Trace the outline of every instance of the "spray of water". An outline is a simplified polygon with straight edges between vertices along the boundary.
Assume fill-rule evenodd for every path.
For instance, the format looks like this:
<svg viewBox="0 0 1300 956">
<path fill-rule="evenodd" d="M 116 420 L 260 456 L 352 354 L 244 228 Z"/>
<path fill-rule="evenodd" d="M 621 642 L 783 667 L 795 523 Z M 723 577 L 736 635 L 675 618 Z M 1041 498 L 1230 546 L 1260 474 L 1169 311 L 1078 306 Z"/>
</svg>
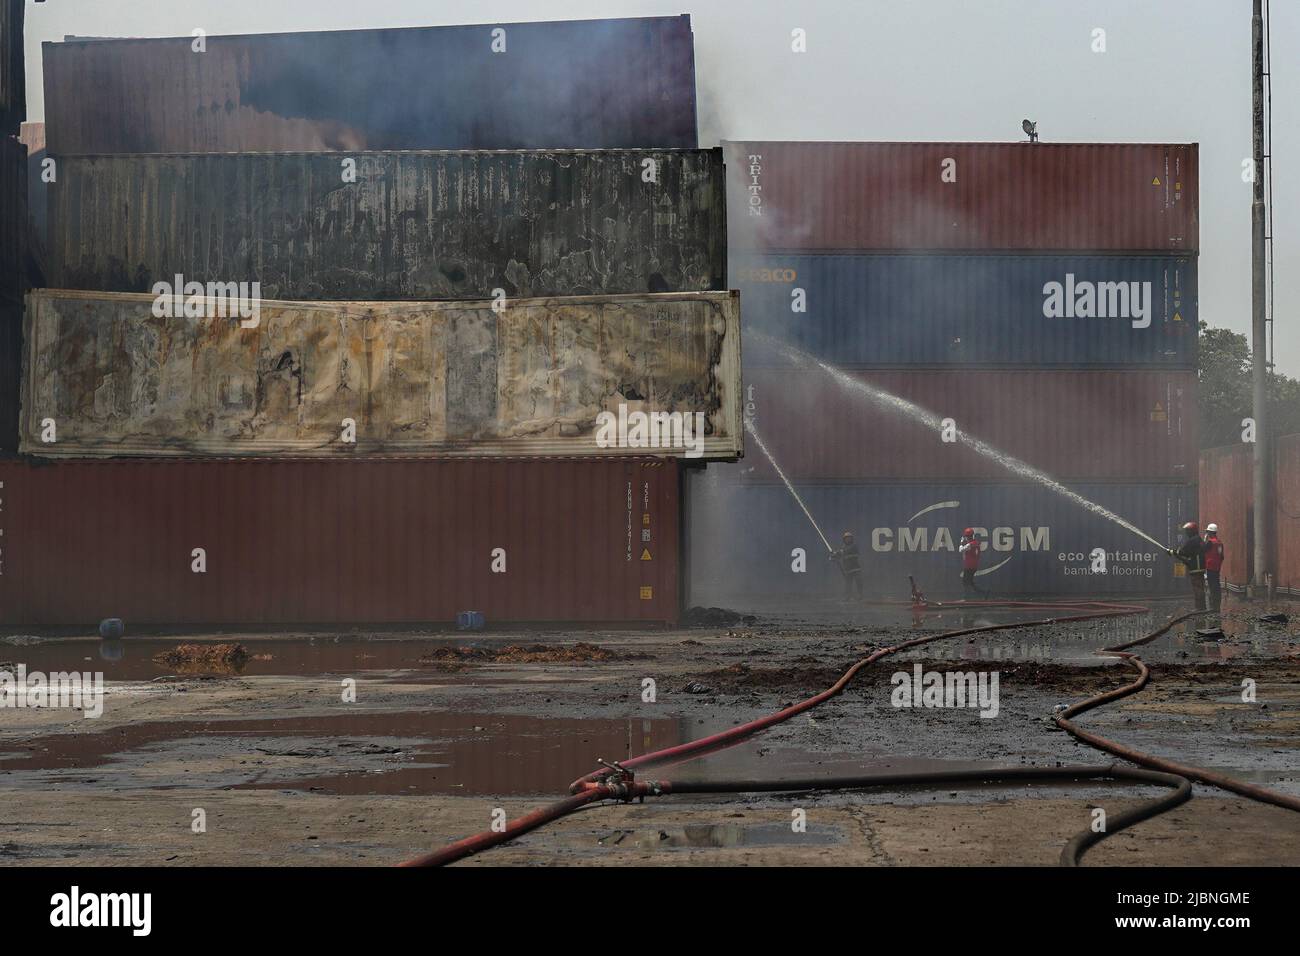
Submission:
<svg viewBox="0 0 1300 956">
<path fill-rule="evenodd" d="M 794 498 L 805 515 L 814 528 L 829 552 L 833 553 L 833 549 L 802 499 L 794 487 L 778 464 L 749 419 L 745 419 L 745 427 L 760 449 L 772 465 L 790 493 Z"/>
<path fill-rule="evenodd" d="M 842 387 L 893 413 L 903 415 L 937 431 L 943 431 L 942 417 L 918 405 L 861 381 L 803 351 L 760 332 L 749 333 L 762 339 L 802 366 L 816 365 L 829 375 Z M 957 431 L 959 441 L 1018 477 L 1033 481 L 1089 511 L 1120 526 L 1151 543 L 1163 551 L 1165 546 L 1130 522 L 1062 485 L 1043 472 L 973 436 Z"/>
</svg>

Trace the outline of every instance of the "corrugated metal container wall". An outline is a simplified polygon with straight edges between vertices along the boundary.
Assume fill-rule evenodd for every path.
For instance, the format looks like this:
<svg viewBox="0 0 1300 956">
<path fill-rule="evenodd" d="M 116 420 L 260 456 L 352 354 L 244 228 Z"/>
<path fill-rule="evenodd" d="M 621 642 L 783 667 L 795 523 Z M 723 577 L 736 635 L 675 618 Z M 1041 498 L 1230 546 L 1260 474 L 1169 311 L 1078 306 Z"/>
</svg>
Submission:
<svg viewBox="0 0 1300 956">
<path fill-rule="evenodd" d="M 1181 589 L 1169 557 L 1142 539 L 1039 485 L 943 483 L 823 485 L 804 483 L 795 487 L 824 532 L 836 541 L 844 529 L 856 532 L 870 596 L 906 598 L 909 574 L 928 595 L 937 598 L 960 594 L 961 556 L 955 548 L 963 527 L 976 527 L 989 549 L 981 565 L 980 586 L 998 595 L 1041 594 L 1166 593 Z M 809 599 L 842 594 L 843 581 L 817 534 L 785 487 L 777 485 L 728 486 L 707 474 L 690 478 L 691 518 L 688 533 L 691 604 L 718 604 Z M 1074 491 L 1124 517 L 1162 541 L 1175 541 L 1178 526 L 1195 514 L 1195 488 L 1187 484 L 1071 484 Z M 1089 574 L 1089 553 L 1103 547 L 1109 556 L 1109 574 Z M 804 549 L 807 570 L 797 574 L 795 549 Z"/>
<path fill-rule="evenodd" d="M 821 370 L 749 369 L 744 378 L 746 409 L 767 446 L 789 478 L 849 481 L 868 479 L 1009 479 L 1009 472 L 960 442 L 944 442 L 936 423 L 951 417 L 960 433 L 979 439 L 1059 479 L 1195 480 L 1199 466 L 1195 371 L 944 370 L 924 369 L 856 371 L 847 374 L 864 389 L 856 393 Z M 751 443 L 742 468 L 747 480 L 780 481 L 766 457 Z M 897 396 L 931 415 L 919 420 L 885 405 L 884 394 Z"/>
<path fill-rule="evenodd" d="M 903 255 L 732 255 L 732 285 L 741 291 L 747 333 L 746 346 L 746 367 L 791 364 L 764 334 L 842 366 L 955 365 L 1167 366 L 1195 368 L 1197 332 L 1196 261 L 1190 257 Z"/>
<path fill-rule="evenodd" d="M 26 115 L 25 61 L 24 52 L 24 5 L 27 0 L 0 0 L 0 135 L 16 134 Z"/>
<path fill-rule="evenodd" d="M 0 301 L 19 303 L 25 290 L 28 249 L 29 218 L 27 212 L 27 149 L 13 137 L 0 135 Z"/>
<path fill-rule="evenodd" d="M 1219 536 L 1225 547 L 1224 565 L 1221 572 L 1222 580 L 1242 587 L 1249 583 L 1253 548 L 1253 514 L 1252 449 L 1250 445 L 1239 444 L 1200 451 L 1199 475 L 1200 523 L 1204 525 L 1214 521 L 1220 527 Z"/>
<path fill-rule="evenodd" d="M 31 227 L 31 232 L 28 237 L 29 245 L 29 255 L 41 275 L 44 271 L 44 251 L 48 235 L 47 220 L 46 185 L 42 180 L 42 162 L 46 157 L 44 123 L 23 123 L 20 129 L 19 141 L 27 147 L 27 204 Z M 32 284 L 39 286 L 45 285 L 42 279 Z"/>
<path fill-rule="evenodd" d="M 40 465 L 1 459 L 3 572 L 0 576 L 0 625 L 92 628 L 103 616 L 122 616 L 128 626 L 169 623 L 267 625 L 451 622 L 458 611 L 481 610 L 489 621 L 675 622 L 678 615 L 679 468 L 668 461 L 404 461 L 324 462 L 281 460 L 71 462 Z M 191 570 L 196 547 L 206 551 L 206 573 Z M 503 549 L 504 573 L 493 573 L 494 549 Z"/>
<path fill-rule="evenodd" d="M 727 142 L 734 248 L 785 250 L 967 250 L 1195 252 L 1199 248 L 1197 145 L 1103 144 Z"/>
<path fill-rule="evenodd" d="M 1283 588 L 1300 589 L 1300 434 L 1280 437 L 1274 443 L 1275 483 L 1275 518 L 1277 562 L 1276 585 Z"/>
<path fill-rule="evenodd" d="M 173 313 L 159 317 L 156 296 L 39 290 L 27 296 L 21 451 L 45 457 L 292 454 L 348 458 L 369 453 L 480 457 L 661 455 L 735 460 L 742 451 L 739 299 L 735 292 L 515 299 L 500 311 L 489 301 L 402 303 L 263 302 L 237 323 L 235 303 L 215 298 L 198 301 L 194 315 L 166 296 Z M 643 437 L 629 428 L 621 437 L 602 425 L 633 414 L 675 416 Z M 48 420 L 55 422 L 55 441 L 45 433 Z"/>
<path fill-rule="evenodd" d="M 466 148 L 488 149 L 551 148 L 695 147 L 697 143 L 693 38 L 689 16 L 208 37 L 202 56 L 192 51 L 193 37 L 43 43 L 46 108 L 51 152 L 58 156 L 101 153 Z"/>
<path fill-rule="evenodd" d="M 20 371 L 22 359 L 22 330 L 23 308 L 21 304 L 12 304 L 0 298 L 0 455 L 17 452 L 19 442 L 20 386 Z M 3 512 L 3 495 L 0 493 L 0 517 Z M 0 540 L 0 562 L 3 557 L 3 542 Z"/>
<path fill-rule="evenodd" d="M 260 281 L 263 297 L 282 299 L 395 299 L 490 298 L 499 287 L 510 296 L 568 295 L 721 290 L 726 288 L 725 174 L 720 150 L 583 152 L 425 152 L 356 154 L 355 182 L 343 182 L 340 158 L 310 154 L 61 158 L 57 184 L 51 184 L 49 280 L 53 287 L 143 293 L 158 281 Z M 655 160 L 656 182 L 644 181 L 645 160 Z"/>
</svg>

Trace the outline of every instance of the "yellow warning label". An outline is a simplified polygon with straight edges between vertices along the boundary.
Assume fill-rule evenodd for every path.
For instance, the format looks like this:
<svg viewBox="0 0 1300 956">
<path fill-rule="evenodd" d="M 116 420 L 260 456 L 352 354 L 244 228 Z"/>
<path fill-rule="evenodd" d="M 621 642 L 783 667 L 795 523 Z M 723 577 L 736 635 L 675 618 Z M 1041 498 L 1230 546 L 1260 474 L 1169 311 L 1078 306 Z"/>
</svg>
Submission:
<svg viewBox="0 0 1300 956">
<path fill-rule="evenodd" d="M 1174 566 L 1174 576 L 1177 578 L 1186 577 L 1186 566 L 1180 562 L 1176 562 Z"/>
<path fill-rule="evenodd" d="M 1175 312 L 1173 317 L 1173 321 L 1182 322 L 1181 312 Z"/>
<path fill-rule="evenodd" d="M 1156 186 L 1160 185 L 1160 181 L 1158 177 L 1154 177 L 1152 181 L 1152 186 Z"/>
<path fill-rule="evenodd" d="M 642 586 L 640 589 L 640 600 L 653 600 L 653 588 L 650 586 Z"/>
<path fill-rule="evenodd" d="M 1177 191 L 1181 190 L 1181 184 L 1180 182 L 1176 182 L 1175 186 L 1175 190 Z"/>
<path fill-rule="evenodd" d="M 1162 422 L 1167 420 L 1167 415 L 1161 402 L 1156 402 L 1150 416 L 1152 421 Z"/>
<path fill-rule="evenodd" d="M 640 560 L 645 561 L 649 561 L 653 559 L 647 547 L 642 552 Z"/>
<path fill-rule="evenodd" d="M 651 522 L 651 517 L 649 513 L 643 513 L 643 526 L 649 526 Z"/>
</svg>

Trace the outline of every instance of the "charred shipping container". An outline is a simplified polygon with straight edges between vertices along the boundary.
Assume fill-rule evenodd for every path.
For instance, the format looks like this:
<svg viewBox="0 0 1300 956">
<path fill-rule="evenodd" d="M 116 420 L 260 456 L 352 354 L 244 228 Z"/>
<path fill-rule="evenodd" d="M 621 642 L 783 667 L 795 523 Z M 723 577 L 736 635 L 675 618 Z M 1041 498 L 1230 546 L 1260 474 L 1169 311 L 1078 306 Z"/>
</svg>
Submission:
<svg viewBox="0 0 1300 956">
<path fill-rule="evenodd" d="M 726 286 L 725 176 L 721 150 L 643 150 L 616 151 L 390 152 L 349 155 L 269 154 L 61 157 L 58 182 L 50 184 L 49 283 L 51 287 L 121 292 L 147 292 L 159 281 L 261 282 L 261 295 L 282 300 L 490 298 L 500 288 L 508 297 L 724 290 Z M 52 153 L 56 124 L 46 124 Z"/>
<path fill-rule="evenodd" d="M 927 369 L 918 368 L 850 371 L 851 386 L 817 369 L 749 369 L 745 375 L 746 411 L 786 475 L 792 479 L 826 481 L 971 479 L 1008 480 L 1009 471 L 959 440 L 948 442 L 935 423 L 951 418 L 956 435 L 976 438 L 1058 479 L 1195 482 L 1199 457 L 1195 371 Z M 754 448 L 739 467 L 722 471 L 748 482 L 776 482 L 780 479 L 762 452 Z M 914 407 L 919 418 L 898 411 L 884 396 L 895 396 Z"/>
<path fill-rule="evenodd" d="M 725 144 L 731 175 L 732 246 L 736 249 L 776 251 L 1052 251 L 1194 253 L 1199 249 L 1198 146 L 1194 144 L 899 143 L 871 142 L 732 142 Z"/>
<path fill-rule="evenodd" d="M 26 0 L 0 0 L 0 135 L 16 134 L 26 115 L 25 61 L 24 52 L 24 7 Z"/>
<path fill-rule="evenodd" d="M 697 144 L 693 37 L 689 15 L 661 17 L 205 37 L 205 51 L 196 56 L 193 37 L 80 41 L 42 44 L 50 153 L 59 156 L 112 153 L 223 152 L 300 150 L 345 151 L 408 149 L 694 148 Z"/>
<path fill-rule="evenodd" d="M 642 459 L 560 460 L 151 460 L 41 463 L 1 459 L 3 572 L 0 576 L 0 626 L 92 629 L 105 616 L 119 616 L 132 625 L 314 625 L 450 623 L 460 611 L 480 610 L 489 622 L 673 623 L 678 617 L 679 467 L 675 461 Z M 195 548 L 204 548 L 205 572 L 194 573 Z"/>
<path fill-rule="evenodd" d="M 775 339 L 836 365 L 848 367 L 942 365 L 1102 367 L 1137 366 L 1195 368 L 1198 329 L 1196 259 L 1188 256 L 1004 255 L 992 254 L 732 255 L 733 284 L 742 292 L 747 330 L 764 333 L 747 341 L 746 366 L 787 365 L 798 360 L 776 348 Z"/>
<path fill-rule="evenodd" d="M 733 460 L 741 454 L 740 317 L 736 293 L 670 293 L 654 295 L 514 299 L 501 309 L 491 301 L 327 303 L 263 301 L 243 312 L 229 299 L 41 290 L 28 296 L 21 447 L 26 453 L 48 457 L 289 454 L 343 457 L 370 454 L 434 456 L 609 456 L 647 454 Z"/>
<path fill-rule="evenodd" d="M 942 598 L 960 595 L 962 555 L 956 550 L 963 528 L 973 526 L 984 547 L 977 585 L 996 595 L 1077 595 L 1181 592 L 1187 584 L 1175 577 L 1174 561 L 1154 545 L 1040 485 L 1020 483 L 862 482 L 835 484 L 801 482 L 795 487 L 816 521 L 835 544 L 844 530 L 856 533 L 868 597 L 907 598 L 910 575 L 928 596 Z M 748 606 L 841 597 L 844 581 L 821 539 L 786 488 L 780 484 L 727 486 L 709 470 L 691 486 L 688 565 L 692 570 L 689 604 Z M 1176 542 L 1180 523 L 1196 518 L 1194 485 L 1166 483 L 1070 483 L 1070 489 L 1116 513 L 1163 541 Z M 1090 555 L 1099 547 L 1107 553 L 1107 574 L 1092 573 Z"/>
</svg>

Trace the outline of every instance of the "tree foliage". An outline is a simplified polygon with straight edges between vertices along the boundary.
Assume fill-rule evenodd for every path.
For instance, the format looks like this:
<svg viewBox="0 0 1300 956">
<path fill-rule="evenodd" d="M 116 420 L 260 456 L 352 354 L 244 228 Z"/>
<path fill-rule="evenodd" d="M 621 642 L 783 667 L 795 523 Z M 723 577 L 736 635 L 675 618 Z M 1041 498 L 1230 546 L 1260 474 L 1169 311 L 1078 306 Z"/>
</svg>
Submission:
<svg viewBox="0 0 1300 956">
<path fill-rule="evenodd" d="M 1212 328 L 1203 320 L 1200 324 L 1199 362 L 1198 374 L 1201 448 L 1208 448 L 1240 443 L 1242 439 L 1243 420 L 1252 416 L 1251 350 L 1246 336 L 1226 329 Z M 1300 381 L 1279 373 L 1270 373 L 1268 386 L 1270 434 L 1283 435 L 1300 432 Z"/>
</svg>

